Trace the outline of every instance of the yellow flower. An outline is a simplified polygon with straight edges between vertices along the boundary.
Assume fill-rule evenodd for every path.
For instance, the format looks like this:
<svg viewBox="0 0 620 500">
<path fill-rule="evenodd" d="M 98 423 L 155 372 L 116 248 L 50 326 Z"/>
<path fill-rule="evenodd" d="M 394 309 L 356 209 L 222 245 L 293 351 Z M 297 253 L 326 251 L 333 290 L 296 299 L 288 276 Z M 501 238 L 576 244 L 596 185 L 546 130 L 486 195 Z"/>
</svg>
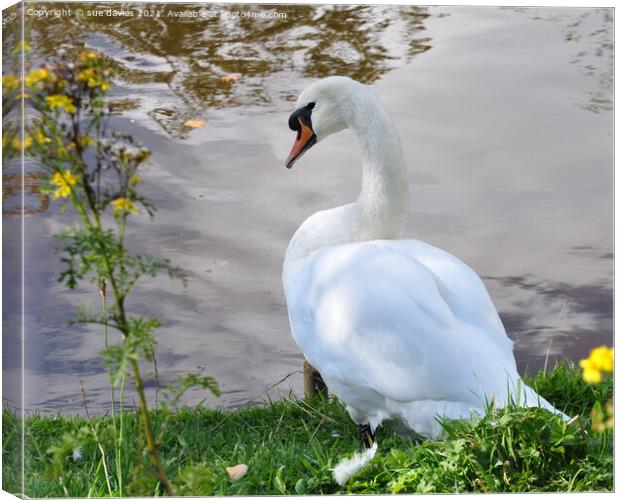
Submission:
<svg viewBox="0 0 620 500">
<path fill-rule="evenodd" d="M 53 196 L 56 199 L 61 198 L 65 198 L 69 196 L 71 192 L 71 187 L 77 183 L 77 177 L 72 174 L 68 169 L 63 172 L 55 172 L 52 177 L 51 183 L 58 188 L 54 191 Z"/>
<path fill-rule="evenodd" d="M 83 81 L 89 81 L 87 80 L 92 79 L 95 77 L 95 73 L 93 69 L 87 68 L 89 69 L 85 69 L 79 73 L 78 78 L 78 80 Z"/>
<path fill-rule="evenodd" d="M 602 378 L 602 374 L 599 370 L 591 369 L 584 369 L 583 374 L 582 376 L 584 381 L 590 384 L 595 384 L 601 382 Z"/>
<path fill-rule="evenodd" d="M 83 136 L 81 139 L 81 143 L 83 147 L 87 147 L 93 144 L 93 139 L 89 136 Z"/>
<path fill-rule="evenodd" d="M 67 113 L 73 113 L 77 109 L 73 103 L 72 99 L 65 95 L 55 94 L 57 95 L 46 96 L 46 102 L 50 108 L 64 108 Z"/>
<path fill-rule="evenodd" d="M 601 346 L 592 350 L 589 358 L 592 362 L 599 370 L 604 371 L 610 373 L 613 371 L 613 349 L 606 346 Z"/>
<path fill-rule="evenodd" d="M 590 384 L 599 383 L 602 379 L 602 372 L 613 373 L 613 349 L 606 346 L 601 346 L 592 350 L 589 357 L 580 361 L 579 364 L 583 370 L 582 379 Z"/>
<path fill-rule="evenodd" d="M 34 141 L 39 144 L 47 144 L 51 143 L 51 139 L 50 138 L 45 136 L 42 131 L 41 129 L 37 129 L 34 134 Z"/>
<path fill-rule="evenodd" d="M 140 182 L 140 177 L 137 175 L 133 175 L 130 179 L 130 185 L 135 186 Z"/>
<path fill-rule="evenodd" d="M 85 62 L 91 60 L 95 60 L 99 58 L 98 54 L 94 52 L 82 52 L 79 57 L 80 62 Z"/>
<path fill-rule="evenodd" d="M 25 52 L 29 52 L 31 51 L 31 47 L 28 43 L 28 42 L 22 39 L 17 43 L 15 49 L 14 47 L 13 53 L 15 54 L 19 53 L 23 51 Z"/>
<path fill-rule="evenodd" d="M 21 151 L 23 146 L 24 151 L 28 149 L 32 144 L 33 142 L 32 138 L 28 135 L 27 134 L 22 142 L 19 137 L 15 137 L 12 142 L 12 145 L 15 150 L 19 150 Z"/>
<path fill-rule="evenodd" d="M 26 86 L 30 87 L 49 78 L 49 71 L 43 68 L 40 69 L 31 71 L 25 78 L 25 82 Z"/>
<path fill-rule="evenodd" d="M 81 71 L 78 76 L 78 80 L 86 82 L 89 87 L 93 88 L 100 87 L 104 91 L 110 90 L 110 85 L 108 81 L 102 80 L 101 76 L 97 75 L 95 71 L 91 68 L 88 68 Z"/>
<path fill-rule="evenodd" d="M 18 89 L 20 86 L 20 80 L 16 77 L 14 75 L 8 74 L 2 77 L 2 83 L 3 89 L 5 88 L 10 91 L 14 91 Z"/>
<path fill-rule="evenodd" d="M 118 198 L 111 202 L 114 207 L 114 215 L 116 216 L 120 215 L 124 213 L 137 213 L 137 208 L 134 203 L 127 199 L 123 197 Z"/>
</svg>

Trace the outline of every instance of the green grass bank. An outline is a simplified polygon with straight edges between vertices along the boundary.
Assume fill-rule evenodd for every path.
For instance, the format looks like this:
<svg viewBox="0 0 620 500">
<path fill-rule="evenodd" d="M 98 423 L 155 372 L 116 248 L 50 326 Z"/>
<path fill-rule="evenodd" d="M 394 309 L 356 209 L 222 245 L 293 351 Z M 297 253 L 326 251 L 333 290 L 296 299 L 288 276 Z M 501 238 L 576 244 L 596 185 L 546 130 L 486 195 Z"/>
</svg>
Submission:
<svg viewBox="0 0 620 500">
<path fill-rule="evenodd" d="M 570 415 L 580 415 L 579 419 L 567 426 L 558 418 L 543 410 L 510 408 L 497 411 L 495 415 L 466 422 L 446 422 L 446 436 L 440 440 L 417 443 L 399 437 L 389 428 L 381 427 L 377 435 L 379 449 L 372 463 L 341 488 L 332 481 L 331 470 L 340 459 L 361 449 L 355 436 L 355 426 L 338 402 L 331 400 L 282 400 L 263 406 L 227 411 L 212 410 L 200 407 L 182 409 L 169 417 L 160 451 L 176 495 L 253 495 L 355 493 L 581 491 L 611 491 L 613 487 L 613 432 L 596 433 L 591 427 L 590 411 L 596 401 L 604 402 L 612 398 L 613 388 L 611 379 L 592 386 L 582 381 L 580 371 L 573 366 L 558 365 L 549 374 L 540 373 L 528 380 L 545 398 Z M 139 448 L 139 428 L 134 412 L 125 413 L 122 460 L 118 464 L 115 459 L 111 418 L 107 416 L 91 418 L 28 416 L 25 423 L 25 494 L 31 497 L 106 496 L 158 494 L 158 486 L 149 474 L 150 459 Z M 20 421 L 13 413 L 3 411 L 3 488 L 13 492 L 20 491 Z M 245 462 L 249 469 L 246 476 L 233 483 L 224 468 Z M 80 440 L 85 427 L 94 428 L 106 456 L 104 468 L 100 446 L 91 439 Z M 164 417 L 162 412 L 153 412 L 153 419 L 158 432 Z"/>
</svg>

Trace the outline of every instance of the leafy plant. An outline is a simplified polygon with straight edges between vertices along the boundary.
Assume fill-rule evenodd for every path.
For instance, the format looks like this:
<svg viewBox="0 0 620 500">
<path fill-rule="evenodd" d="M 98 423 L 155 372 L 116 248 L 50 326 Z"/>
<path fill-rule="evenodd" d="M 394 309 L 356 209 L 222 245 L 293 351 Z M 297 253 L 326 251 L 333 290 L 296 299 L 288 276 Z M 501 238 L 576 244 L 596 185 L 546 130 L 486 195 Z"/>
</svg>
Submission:
<svg viewBox="0 0 620 500">
<path fill-rule="evenodd" d="M 60 254 L 64 267 L 58 279 L 70 288 L 75 288 L 82 280 L 90 280 L 101 294 L 102 302 L 101 314 L 79 309 L 76 322 L 103 325 L 106 345 L 101 354 L 110 373 L 114 441 L 118 488 L 122 495 L 122 472 L 119 468 L 123 446 L 123 416 L 122 405 L 126 378 L 129 374 L 133 379 L 139 402 L 139 414 L 145 449 L 150 456 L 156 479 L 168 495 L 174 494 L 170 482 L 160 459 L 139 364 L 141 360 L 154 363 L 156 346 L 154 332 L 160 324 L 159 319 L 131 314 L 126 307 L 127 298 L 141 278 L 165 273 L 171 278 L 185 281 L 185 273 L 167 259 L 146 253 L 134 254 L 127 249 L 126 226 L 131 217 L 142 211 L 152 217 L 155 211 L 155 205 L 142 194 L 140 172 L 151 153 L 130 136 L 110 128 L 110 111 L 104 96 L 110 88 L 112 75 L 109 62 L 96 52 L 84 51 L 78 54 L 61 53 L 59 61 L 27 72 L 23 82 L 15 75 L 3 76 L 3 106 L 18 107 L 24 98 L 28 111 L 34 114 L 28 122 L 26 134 L 20 138 L 12 127 L 3 139 L 3 157 L 13 157 L 26 154 L 37 161 L 46 174 L 47 184 L 40 189 L 46 196 L 63 203 L 64 210 L 71 206 L 77 215 L 77 223 L 59 232 L 56 236 L 61 243 Z M 215 380 L 209 377 L 190 377 L 179 387 L 184 392 L 194 383 L 215 393 L 219 393 Z M 52 449 L 57 474 L 69 441 L 67 437 L 60 446 Z M 122 342 L 116 345 L 108 345 L 108 326 L 121 332 Z M 99 444 L 104 468 L 106 457 L 95 427 L 91 426 L 79 436 L 92 435 Z M 121 384 L 121 407 L 117 423 L 114 387 Z M 108 493 L 113 494 L 108 482 Z"/>
</svg>

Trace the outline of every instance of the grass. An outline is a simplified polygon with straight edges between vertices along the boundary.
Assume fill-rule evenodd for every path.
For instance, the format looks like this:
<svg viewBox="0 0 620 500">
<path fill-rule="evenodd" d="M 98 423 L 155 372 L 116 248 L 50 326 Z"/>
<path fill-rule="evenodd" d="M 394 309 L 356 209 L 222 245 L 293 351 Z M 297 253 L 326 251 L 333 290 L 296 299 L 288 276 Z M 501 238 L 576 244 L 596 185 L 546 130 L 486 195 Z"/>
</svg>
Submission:
<svg viewBox="0 0 620 500">
<path fill-rule="evenodd" d="M 590 428 L 589 412 L 595 402 L 612 398 L 612 380 L 607 380 L 595 386 L 585 384 L 574 366 L 558 365 L 547 375 L 540 373 L 527 381 L 565 413 L 582 416 L 569 426 L 544 410 L 511 408 L 498 411 L 494 416 L 469 421 L 445 423 L 446 435 L 440 440 L 415 443 L 399 437 L 388 428 L 380 428 L 377 436 L 379 449 L 372 463 L 341 488 L 331 479 L 331 470 L 340 459 L 361 449 L 355 437 L 355 426 L 339 403 L 318 398 L 310 401 L 287 399 L 271 403 L 264 407 L 253 407 L 230 411 L 211 410 L 202 407 L 182 409 L 170 416 L 160 452 L 176 493 L 180 495 L 265 495 L 288 494 L 450 492 L 613 491 L 613 432 L 597 433 Z M 85 420 L 75 417 L 46 417 L 33 415 L 26 418 L 25 492 L 29 497 L 109 496 L 109 487 L 118 496 L 115 474 L 106 481 L 99 447 L 89 436 Z M 127 413 L 122 459 L 123 495 L 154 495 L 159 491 L 150 474 L 148 456 L 139 451 L 140 435 L 135 413 Z M 19 419 L 12 413 L 3 411 L 3 489 L 19 491 Z M 110 416 L 92 417 L 88 425 L 95 427 L 106 452 L 107 470 L 116 471 Z M 224 468 L 243 462 L 249 466 L 248 475 L 233 483 Z M 153 411 L 154 426 L 159 430 L 164 414 Z"/>
</svg>

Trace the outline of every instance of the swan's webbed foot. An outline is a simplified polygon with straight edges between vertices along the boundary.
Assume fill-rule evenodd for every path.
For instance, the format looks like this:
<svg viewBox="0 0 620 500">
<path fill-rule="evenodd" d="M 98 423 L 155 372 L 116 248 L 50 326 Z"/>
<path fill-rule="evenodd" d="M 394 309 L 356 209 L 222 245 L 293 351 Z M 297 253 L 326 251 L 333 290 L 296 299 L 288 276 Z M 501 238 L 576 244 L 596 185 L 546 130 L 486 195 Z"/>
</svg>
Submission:
<svg viewBox="0 0 620 500">
<path fill-rule="evenodd" d="M 375 434 L 372 430 L 371 426 L 368 424 L 359 424 L 357 427 L 357 433 L 356 431 L 357 438 L 361 441 L 365 448 L 371 448 L 375 440 Z"/>
</svg>

